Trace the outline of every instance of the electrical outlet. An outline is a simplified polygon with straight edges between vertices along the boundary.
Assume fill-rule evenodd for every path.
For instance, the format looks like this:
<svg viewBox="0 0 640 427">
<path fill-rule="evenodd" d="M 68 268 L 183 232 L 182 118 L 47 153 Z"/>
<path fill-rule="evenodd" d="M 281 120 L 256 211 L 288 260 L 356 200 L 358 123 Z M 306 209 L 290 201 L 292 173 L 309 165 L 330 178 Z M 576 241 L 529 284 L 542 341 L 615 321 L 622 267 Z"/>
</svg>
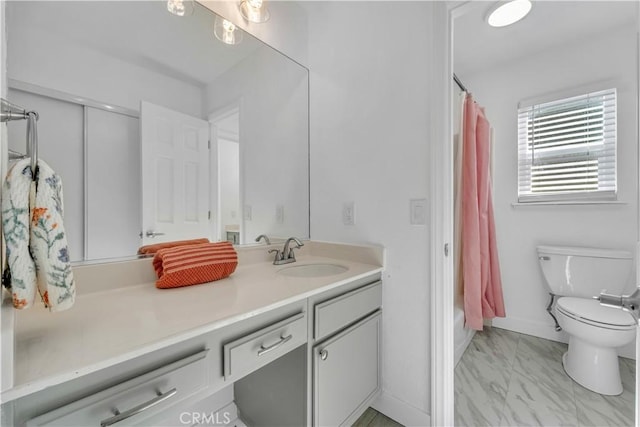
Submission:
<svg viewBox="0 0 640 427">
<path fill-rule="evenodd" d="M 410 225 L 426 225 L 427 209 L 427 199 L 410 199 Z"/>
<path fill-rule="evenodd" d="M 355 225 L 355 203 L 353 202 L 345 202 L 343 205 L 342 216 L 344 226 L 345 225 Z"/>
<path fill-rule="evenodd" d="M 283 224 L 284 222 L 284 206 L 280 204 L 276 205 L 276 222 L 279 224 Z"/>
<path fill-rule="evenodd" d="M 251 221 L 252 219 L 252 206 L 250 205 L 245 205 L 244 208 L 244 219 L 248 221 Z"/>
</svg>

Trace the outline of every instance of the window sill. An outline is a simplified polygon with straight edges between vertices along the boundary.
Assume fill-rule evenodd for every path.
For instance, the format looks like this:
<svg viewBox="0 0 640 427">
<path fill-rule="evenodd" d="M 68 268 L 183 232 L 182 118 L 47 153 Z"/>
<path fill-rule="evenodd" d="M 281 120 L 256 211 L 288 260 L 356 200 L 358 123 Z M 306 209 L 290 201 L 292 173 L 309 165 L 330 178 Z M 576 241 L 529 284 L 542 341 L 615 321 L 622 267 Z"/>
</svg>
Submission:
<svg viewBox="0 0 640 427">
<path fill-rule="evenodd" d="M 559 205 L 567 206 L 576 205 L 628 205 L 627 202 L 611 200 L 607 201 L 607 200 L 578 200 L 574 201 L 546 201 L 518 202 L 514 202 L 510 205 L 515 208 L 530 206 Z"/>
</svg>

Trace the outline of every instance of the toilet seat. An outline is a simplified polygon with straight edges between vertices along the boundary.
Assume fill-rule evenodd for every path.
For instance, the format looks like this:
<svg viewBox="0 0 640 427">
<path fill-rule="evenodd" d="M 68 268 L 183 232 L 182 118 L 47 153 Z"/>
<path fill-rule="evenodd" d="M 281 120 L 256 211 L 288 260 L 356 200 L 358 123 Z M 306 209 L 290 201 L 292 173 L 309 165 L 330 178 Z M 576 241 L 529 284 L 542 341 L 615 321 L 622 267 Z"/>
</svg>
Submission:
<svg viewBox="0 0 640 427">
<path fill-rule="evenodd" d="M 599 300 L 573 297 L 563 297 L 558 299 L 556 307 L 558 311 L 567 316 L 583 323 L 606 329 L 621 330 L 628 330 L 633 329 L 637 326 L 632 316 L 622 310 L 610 307 L 600 305 Z"/>
</svg>

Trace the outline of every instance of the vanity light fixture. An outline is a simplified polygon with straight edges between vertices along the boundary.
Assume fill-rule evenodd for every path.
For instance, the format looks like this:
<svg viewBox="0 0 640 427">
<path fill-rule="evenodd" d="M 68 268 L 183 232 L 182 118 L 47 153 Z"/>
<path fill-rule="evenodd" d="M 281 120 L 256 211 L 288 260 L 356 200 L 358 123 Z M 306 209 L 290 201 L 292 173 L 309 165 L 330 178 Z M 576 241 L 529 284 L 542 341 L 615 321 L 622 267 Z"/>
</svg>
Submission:
<svg viewBox="0 0 640 427">
<path fill-rule="evenodd" d="M 270 15 L 269 11 L 264 0 L 242 0 L 239 7 L 242 15 L 247 21 L 255 23 L 264 23 L 269 19 Z"/>
<path fill-rule="evenodd" d="M 217 16 L 214 23 L 214 33 L 217 39 L 228 45 L 234 45 L 239 44 L 242 40 L 242 30 L 235 25 L 231 22 L 221 17 Z"/>
<path fill-rule="evenodd" d="M 167 0 L 167 10 L 171 13 L 177 16 L 183 17 L 184 16 L 188 16 L 192 14 L 194 9 L 193 0 Z"/>
<path fill-rule="evenodd" d="M 510 25 L 524 18 L 530 11 L 532 7 L 532 4 L 530 0 L 511 0 L 507 1 L 502 1 L 496 4 L 489 12 L 487 19 L 488 24 L 493 27 L 502 27 Z"/>
</svg>

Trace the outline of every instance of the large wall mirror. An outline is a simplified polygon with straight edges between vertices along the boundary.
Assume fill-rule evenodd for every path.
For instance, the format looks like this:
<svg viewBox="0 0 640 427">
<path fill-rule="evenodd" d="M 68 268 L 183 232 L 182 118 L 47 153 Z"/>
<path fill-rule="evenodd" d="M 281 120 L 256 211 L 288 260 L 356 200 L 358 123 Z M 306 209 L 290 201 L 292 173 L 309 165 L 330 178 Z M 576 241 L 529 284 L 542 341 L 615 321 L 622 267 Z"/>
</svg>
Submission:
<svg viewBox="0 0 640 427">
<path fill-rule="evenodd" d="M 39 156 L 61 175 L 64 184 L 65 222 L 72 261 L 106 260 L 134 256 L 141 245 L 200 237 L 243 244 L 252 243 L 260 233 L 273 237 L 309 237 L 308 70 L 249 34 L 236 32 L 238 44 L 225 44 L 214 36 L 217 15 L 196 2 L 189 16 L 178 17 L 167 12 L 166 2 L 152 1 L 28 1 L 6 1 L 8 100 L 38 113 Z M 9 149 L 25 152 L 26 123 L 12 122 L 9 127 Z"/>
</svg>

